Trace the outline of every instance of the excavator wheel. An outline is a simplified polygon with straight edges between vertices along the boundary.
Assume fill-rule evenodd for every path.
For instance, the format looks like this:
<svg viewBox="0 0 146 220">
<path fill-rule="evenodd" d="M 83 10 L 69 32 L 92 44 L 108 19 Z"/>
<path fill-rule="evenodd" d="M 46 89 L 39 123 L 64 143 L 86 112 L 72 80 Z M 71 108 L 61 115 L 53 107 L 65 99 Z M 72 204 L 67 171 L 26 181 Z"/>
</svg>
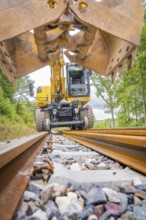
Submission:
<svg viewBox="0 0 146 220">
<path fill-rule="evenodd" d="M 44 128 L 43 123 L 43 115 L 41 111 L 39 110 L 41 109 L 36 109 L 36 130 L 39 132 L 43 131 L 43 126 Z"/>
<path fill-rule="evenodd" d="M 87 105 L 86 108 L 87 106 L 86 115 L 88 119 L 88 127 L 86 128 L 92 128 L 94 123 L 94 116 L 93 111 L 91 107 L 92 106 Z"/>
<path fill-rule="evenodd" d="M 84 116 L 84 120 L 85 124 L 83 129 L 86 129 L 84 130 L 88 129 L 89 125 L 89 121 L 87 116 Z"/>
<path fill-rule="evenodd" d="M 43 130 L 46 131 L 50 132 L 51 128 L 50 127 L 50 116 L 48 112 L 42 112 L 43 122 Z"/>
<path fill-rule="evenodd" d="M 45 131 L 51 132 L 49 131 L 51 130 L 50 123 L 50 118 L 47 118 L 45 121 Z"/>
</svg>

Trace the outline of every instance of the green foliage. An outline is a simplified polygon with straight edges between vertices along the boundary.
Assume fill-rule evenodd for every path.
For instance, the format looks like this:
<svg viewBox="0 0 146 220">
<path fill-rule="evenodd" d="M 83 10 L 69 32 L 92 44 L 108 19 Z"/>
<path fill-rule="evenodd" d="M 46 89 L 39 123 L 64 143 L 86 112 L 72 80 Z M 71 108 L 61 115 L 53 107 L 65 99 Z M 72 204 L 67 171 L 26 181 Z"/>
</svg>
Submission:
<svg viewBox="0 0 146 220">
<path fill-rule="evenodd" d="M 106 77 L 99 75 L 95 73 L 91 76 L 91 77 L 93 84 L 94 85 L 96 89 L 96 93 L 97 97 L 101 97 L 104 101 L 106 106 L 106 111 L 107 113 L 111 113 L 112 121 L 112 127 L 115 127 L 115 113 L 114 113 L 116 102 L 115 90 L 115 86 L 116 85 L 112 84 L 112 78 L 110 77 Z"/>
<path fill-rule="evenodd" d="M 8 80 L 6 76 L 3 75 L 1 69 L 0 72 L 0 88 L 1 88 L 3 92 L 3 97 L 5 98 L 9 98 L 12 102 L 14 94 L 16 92 L 16 88 L 13 86 L 12 85 L 9 80 Z"/>
<path fill-rule="evenodd" d="M 30 135 L 36 132 L 36 130 L 32 127 L 28 127 L 20 116 L 16 116 L 15 119 L 11 119 L 9 118 L 5 115 L 6 116 L 1 116 L 0 119 L 0 141 L 4 141 L 12 139 L 19 138 L 23 136 Z"/>
<path fill-rule="evenodd" d="M 113 86 L 111 86 L 111 79 L 96 75 L 93 75 L 92 79 L 97 91 L 97 97 L 101 97 L 105 102 L 106 107 L 109 113 L 113 114 L 113 110 L 117 112 L 116 115 L 116 127 L 129 127 L 146 126 L 146 10 L 145 12 L 145 24 L 143 28 L 140 45 L 138 51 L 134 67 L 130 71 L 126 68 L 121 78 L 117 79 Z M 98 126 L 103 126 L 107 127 L 107 122 L 103 123 L 102 121 L 101 125 L 98 122 Z"/>
<path fill-rule="evenodd" d="M 111 119 L 107 119 L 103 121 L 98 121 L 100 122 L 96 121 L 95 120 L 94 127 L 92 128 L 96 129 L 101 128 L 101 129 L 104 128 L 111 128 L 112 126 L 112 120 Z"/>
<path fill-rule="evenodd" d="M 28 84 L 31 80 L 27 77 L 23 78 L 22 79 L 18 81 L 17 87 L 14 87 L 2 73 L 0 70 L 0 131 L 1 135 L 0 137 L 0 141 L 2 141 L 13 138 L 19 137 L 30 134 L 35 132 L 34 117 L 34 111 L 35 107 L 34 103 L 29 101 L 28 96 L 29 98 L 29 88 Z"/>
</svg>

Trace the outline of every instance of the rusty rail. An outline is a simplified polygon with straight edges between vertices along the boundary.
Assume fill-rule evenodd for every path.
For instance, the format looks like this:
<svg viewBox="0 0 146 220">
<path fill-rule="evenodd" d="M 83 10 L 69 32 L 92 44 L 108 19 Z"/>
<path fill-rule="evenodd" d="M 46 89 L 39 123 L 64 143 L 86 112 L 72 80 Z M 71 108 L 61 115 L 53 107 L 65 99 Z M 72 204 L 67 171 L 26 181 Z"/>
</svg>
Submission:
<svg viewBox="0 0 146 220">
<path fill-rule="evenodd" d="M 24 191 L 28 183 L 32 170 L 32 165 L 35 158 L 38 155 L 42 152 L 44 142 L 46 141 L 45 135 L 48 133 L 44 132 L 33 136 L 34 137 L 24 139 L 14 144 L 14 143 L 9 144 L 9 146 L 5 149 L 0 152 L 0 167 L 1 165 L 0 174 L 0 208 L 0 219 L 3 220 L 8 220 L 12 219 L 13 216 Z"/>
<path fill-rule="evenodd" d="M 108 128 L 110 129 L 95 129 L 85 130 L 81 131 L 84 133 L 88 133 L 88 132 L 92 133 L 105 134 L 112 134 L 127 135 L 131 135 L 142 136 L 146 136 L 146 128 L 126 128 L 112 129 Z"/>
<path fill-rule="evenodd" d="M 63 132 L 64 136 L 72 139 L 80 143 L 101 153 L 126 165 L 145 174 L 146 174 L 146 130 L 144 129 L 135 129 L 131 130 L 127 129 L 102 129 L 104 130 L 98 129 L 92 130 L 80 131 L 65 131 Z"/>
</svg>

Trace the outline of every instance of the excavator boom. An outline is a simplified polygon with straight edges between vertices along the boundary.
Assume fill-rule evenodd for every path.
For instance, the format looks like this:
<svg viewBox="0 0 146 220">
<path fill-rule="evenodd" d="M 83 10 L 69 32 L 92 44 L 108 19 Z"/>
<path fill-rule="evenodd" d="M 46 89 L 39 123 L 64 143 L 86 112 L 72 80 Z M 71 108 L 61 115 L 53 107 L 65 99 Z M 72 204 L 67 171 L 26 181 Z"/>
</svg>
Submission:
<svg viewBox="0 0 146 220">
<path fill-rule="evenodd" d="M 130 67 L 133 65 L 134 57 L 138 47 L 143 23 L 144 10 L 142 0 L 40 0 L 9 0 L 11 1 L 0 0 L 0 67 L 6 76 L 14 83 L 16 79 L 40 68 L 52 63 L 58 57 L 57 50 L 60 49 L 66 49 L 65 53 L 71 62 L 78 64 L 101 74 L 106 75 L 112 74 L 114 79 L 117 72 L 123 73 L 125 62 L 128 58 Z"/>
</svg>

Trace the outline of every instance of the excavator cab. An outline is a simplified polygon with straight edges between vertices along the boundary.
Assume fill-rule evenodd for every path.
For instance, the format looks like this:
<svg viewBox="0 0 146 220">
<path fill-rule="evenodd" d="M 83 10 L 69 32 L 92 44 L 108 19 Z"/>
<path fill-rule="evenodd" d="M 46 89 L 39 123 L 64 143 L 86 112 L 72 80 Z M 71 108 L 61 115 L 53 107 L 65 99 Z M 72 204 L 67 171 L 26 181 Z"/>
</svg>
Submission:
<svg viewBox="0 0 146 220">
<path fill-rule="evenodd" d="M 68 92 L 68 97 L 82 97 L 89 96 L 90 94 L 89 76 L 85 71 L 84 73 L 84 68 L 80 66 L 76 65 L 67 65 L 67 71 L 68 75 L 67 76 Z"/>
<path fill-rule="evenodd" d="M 66 65 L 67 81 L 67 95 L 68 101 L 71 101 L 78 100 L 84 103 L 85 105 L 85 101 L 86 102 L 90 101 L 90 85 L 89 76 L 91 75 L 91 71 L 84 68 L 84 67 L 74 64 L 68 64 Z"/>
</svg>

